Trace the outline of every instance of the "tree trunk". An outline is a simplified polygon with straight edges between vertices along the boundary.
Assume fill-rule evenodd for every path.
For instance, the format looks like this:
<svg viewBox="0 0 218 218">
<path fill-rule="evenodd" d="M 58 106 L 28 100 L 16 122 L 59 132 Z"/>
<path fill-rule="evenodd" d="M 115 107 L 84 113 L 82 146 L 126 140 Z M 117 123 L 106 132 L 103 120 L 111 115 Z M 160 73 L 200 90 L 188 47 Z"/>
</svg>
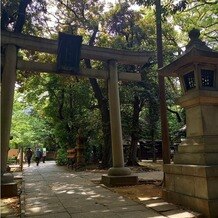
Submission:
<svg viewBox="0 0 218 218">
<path fill-rule="evenodd" d="M 129 166 L 135 166 L 139 165 L 137 161 L 137 146 L 139 139 L 139 116 L 142 106 L 141 102 L 138 96 L 136 96 L 135 95 L 133 104 L 134 110 L 133 108 L 132 125 L 131 142 L 130 149 L 127 162 L 126 165 Z"/>
<path fill-rule="evenodd" d="M 110 167 L 112 164 L 112 156 L 111 139 L 110 120 L 109 110 L 108 99 L 104 97 L 96 79 L 94 78 L 89 78 L 89 80 L 94 92 L 94 94 L 98 102 L 98 107 L 100 111 L 101 115 L 102 124 L 102 128 L 104 140 L 104 143 L 102 147 L 102 153 L 101 157 L 102 163 L 102 167 L 105 168 Z M 87 68 L 91 68 L 90 60 L 85 60 L 85 63 Z"/>
<path fill-rule="evenodd" d="M 152 138 L 152 143 L 153 155 L 153 159 L 152 159 L 155 164 L 157 162 L 156 151 L 156 147 L 154 139 L 154 131 L 150 131 L 152 132 L 150 133 Z"/>
<path fill-rule="evenodd" d="M 98 102 L 98 107 L 100 111 L 101 115 L 102 125 L 103 136 L 104 140 L 104 144 L 102 146 L 102 150 L 101 155 L 102 165 L 101 163 L 102 168 L 107 168 L 111 166 L 112 164 L 112 153 L 111 138 L 110 119 L 109 108 L 108 99 L 104 97 L 100 87 L 96 79 L 94 78 L 89 78 L 90 83 L 94 92 L 94 94 Z M 89 41 L 89 45 L 93 46 L 96 38 L 96 35 L 98 31 L 98 26 L 97 26 L 93 28 L 93 33 Z M 92 68 L 90 61 L 91 60 L 86 59 L 85 62 L 86 67 L 90 69 Z"/>
<path fill-rule="evenodd" d="M 21 33 L 24 25 L 25 23 L 26 14 L 26 10 L 27 6 L 31 3 L 31 0 L 20 0 L 20 3 L 18 11 L 18 17 L 16 23 L 15 22 L 14 32 L 19 33 Z"/>
<path fill-rule="evenodd" d="M 165 164 L 169 164 L 170 162 L 169 143 L 169 132 L 167 116 L 166 98 L 165 93 L 165 84 L 164 77 L 163 77 L 159 75 L 158 77 L 159 91 L 160 110 L 161 124 L 162 142 L 163 162 Z M 163 66 L 163 52 L 162 33 L 161 14 L 161 0 L 156 0 L 156 19 L 157 43 L 157 56 L 158 68 L 164 67 Z"/>
<path fill-rule="evenodd" d="M 104 139 L 104 143 L 102 147 L 102 167 L 105 168 L 110 167 L 112 163 L 112 158 L 111 139 L 110 120 L 109 109 L 108 104 L 108 100 L 104 98 L 96 79 L 91 78 L 89 79 L 94 92 L 96 98 L 98 102 L 98 106 L 101 114 L 102 126 L 103 135 Z"/>
<path fill-rule="evenodd" d="M 150 98 L 149 101 L 149 133 L 152 144 L 153 162 L 156 162 L 157 159 L 156 154 L 155 136 L 155 134 L 157 130 L 157 123 L 159 119 L 159 116 L 157 112 L 158 112 L 158 105 L 157 101 L 154 100 L 156 99 Z"/>
</svg>

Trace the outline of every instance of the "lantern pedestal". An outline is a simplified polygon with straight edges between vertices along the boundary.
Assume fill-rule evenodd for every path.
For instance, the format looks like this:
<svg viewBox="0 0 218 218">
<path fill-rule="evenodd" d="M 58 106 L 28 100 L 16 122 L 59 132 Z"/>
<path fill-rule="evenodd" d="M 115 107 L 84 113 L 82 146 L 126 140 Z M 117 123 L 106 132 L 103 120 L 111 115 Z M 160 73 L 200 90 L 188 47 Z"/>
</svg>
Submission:
<svg viewBox="0 0 218 218">
<path fill-rule="evenodd" d="M 170 202 L 183 205 L 199 212 L 209 217 L 218 217 L 218 185 L 218 117 L 218 92 L 202 91 L 197 90 L 184 96 L 179 99 L 179 104 L 186 109 L 187 138 L 178 147 L 178 153 L 175 154 L 174 159 L 174 164 L 164 164 L 165 180 L 165 186 L 163 190 L 163 198 Z"/>
<path fill-rule="evenodd" d="M 182 107 L 186 109 L 187 138 L 179 145 L 178 150 L 178 154 L 175 154 L 174 161 L 175 164 L 182 164 L 211 165 L 218 165 L 218 102 L 218 91 L 213 91 L 199 90 L 188 94 L 180 98 L 178 102 Z"/>
<path fill-rule="evenodd" d="M 207 217 L 218 217 L 218 191 L 217 187 L 218 181 L 218 166 L 204 166 L 196 165 L 174 164 L 164 164 L 165 180 L 165 186 L 162 192 L 163 198 L 169 202 L 182 205 L 202 213 Z"/>
</svg>

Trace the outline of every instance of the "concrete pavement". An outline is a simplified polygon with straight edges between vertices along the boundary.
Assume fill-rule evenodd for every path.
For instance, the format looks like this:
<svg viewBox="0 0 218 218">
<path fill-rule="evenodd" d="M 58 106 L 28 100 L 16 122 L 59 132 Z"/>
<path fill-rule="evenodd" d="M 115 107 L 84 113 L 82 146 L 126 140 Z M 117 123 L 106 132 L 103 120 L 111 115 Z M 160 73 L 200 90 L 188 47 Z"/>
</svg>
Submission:
<svg viewBox="0 0 218 218">
<path fill-rule="evenodd" d="M 188 217 L 197 217 L 196 214 L 190 213 L 164 201 L 161 199 L 148 199 L 142 202 L 141 204 L 123 197 L 118 194 L 113 192 L 101 185 L 92 182 L 91 180 L 100 179 L 102 174 L 85 171 L 81 172 L 76 172 L 65 167 L 57 166 L 54 161 L 48 161 L 45 163 L 40 163 L 38 168 L 34 162 L 29 168 L 25 164 L 23 174 L 24 180 L 23 201 L 22 205 L 23 209 L 22 217 L 47 218 L 54 217 L 63 218 L 110 218 L 121 218 L 119 217 L 131 218 L 135 217 L 140 218 L 144 218 L 148 217 L 153 218 L 172 217 Z M 148 179 L 162 179 L 162 173 L 158 173 L 150 172 L 150 177 L 148 173 L 142 173 L 138 174 L 139 178 Z"/>
</svg>

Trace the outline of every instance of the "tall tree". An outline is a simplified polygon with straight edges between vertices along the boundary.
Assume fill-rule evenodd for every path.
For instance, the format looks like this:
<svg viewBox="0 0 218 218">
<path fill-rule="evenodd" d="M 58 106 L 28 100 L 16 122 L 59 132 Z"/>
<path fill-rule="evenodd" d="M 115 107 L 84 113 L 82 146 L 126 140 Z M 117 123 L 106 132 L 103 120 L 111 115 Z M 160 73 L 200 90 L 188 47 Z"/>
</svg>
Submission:
<svg viewBox="0 0 218 218">
<path fill-rule="evenodd" d="M 102 20 L 103 4 L 95 1 L 65 1 L 59 0 L 60 7 L 64 10 L 67 10 L 71 18 L 72 19 L 67 18 L 67 30 L 74 34 L 85 33 L 86 31 L 86 36 L 83 40 L 92 46 L 98 44 L 97 39 L 97 35 L 99 31 L 99 22 Z M 101 115 L 102 127 L 104 142 L 102 146 L 102 167 L 108 167 L 112 164 L 111 145 L 110 118 L 109 114 L 109 110 L 107 94 L 103 91 L 97 79 L 91 78 L 89 80 L 98 103 L 98 107 Z M 85 66 L 88 68 L 92 68 L 92 64 L 91 64 L 90 60 L 85 60 Z"/>
</svg>

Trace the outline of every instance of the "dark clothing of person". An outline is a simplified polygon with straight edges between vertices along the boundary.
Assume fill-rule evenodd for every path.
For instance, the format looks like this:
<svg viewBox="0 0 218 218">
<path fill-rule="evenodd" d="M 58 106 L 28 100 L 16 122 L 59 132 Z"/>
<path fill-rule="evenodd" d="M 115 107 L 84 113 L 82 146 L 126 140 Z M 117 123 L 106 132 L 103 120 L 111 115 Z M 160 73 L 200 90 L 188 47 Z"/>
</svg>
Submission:
<svg viewBox="0 0 218 218">
<path fill-rule="evenodd" d="M 46 156 L 42 156 L 42 160 L 44 164 L 45 162 Z"/>
<path fill-rule="evenodd" d="M 28 166 L 30 166 L 32 155 L 33 154 L 31 149 L 28 149 L 26 153 L 27 163 L 28 161 Z"/>
<path fill-rule="evenodd" d="M 40 158 L 39 157 L 35 157 L 36 163 L 38 167 L 40 160 Z"/>
<path fill-rule="evenodd" d="M 46 149 L 43 149 L 42 154 L 42 160 L 44 164 L 45 162 L 46 156 L 47 152 L 46 154 Z"/>
<path fill-rule="evenodd" d="M 42 151 L 41 153 L 40 149 L 37 149 L 35 153 L 35 158 L 37 166 L 39 165 L 40 160 L 42 156 Z"/>
</svg>

